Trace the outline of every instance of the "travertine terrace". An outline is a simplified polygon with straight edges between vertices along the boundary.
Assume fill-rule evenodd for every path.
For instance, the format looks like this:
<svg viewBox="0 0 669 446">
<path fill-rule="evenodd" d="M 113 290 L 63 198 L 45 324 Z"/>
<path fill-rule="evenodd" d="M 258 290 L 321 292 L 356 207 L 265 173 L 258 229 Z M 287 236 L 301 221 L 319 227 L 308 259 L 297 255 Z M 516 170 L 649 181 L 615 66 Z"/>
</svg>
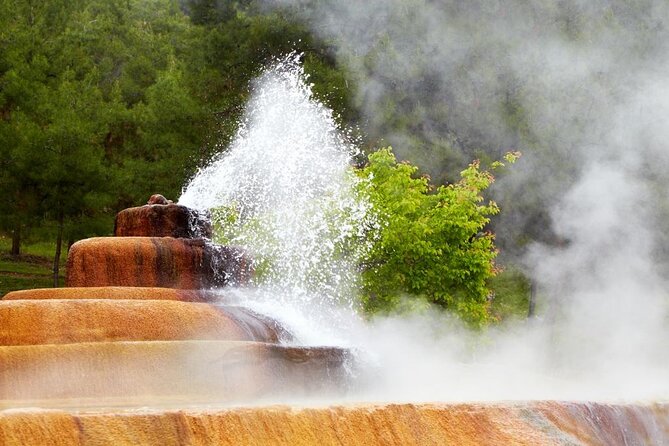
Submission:
<svg viewBox="0 0 669 446">
<path fill-rule="evenodd" d="M 260 402 L 284 398 L 315 397 L 322 400 L 346 387 L 348 351 L 336 348 L 303 348 L 284 345 L 292 336 L 274 320 L 226 302 L 225 294 L 209 292 L 208 287 L 244 284 L 253 272 L 249 258 L 238 248 L 216 247 L 196 237 L 211 233 L 206 219 L 194 217 L 188 209 L 166 202 L 125 210 L 117 218 L 114 237 L 84 240 L 74 245 L 68 257 L 67 288 L 11 292 L 0 303 L 0 444 L 100 445 L 176 444 L 381 445 L 540 445 L 624 445 L 669 444 L 669 405 L 618 405 L 558 402 L 472 404 L 365 404 L 310 407 L 259 406 Z"/>
</svg>

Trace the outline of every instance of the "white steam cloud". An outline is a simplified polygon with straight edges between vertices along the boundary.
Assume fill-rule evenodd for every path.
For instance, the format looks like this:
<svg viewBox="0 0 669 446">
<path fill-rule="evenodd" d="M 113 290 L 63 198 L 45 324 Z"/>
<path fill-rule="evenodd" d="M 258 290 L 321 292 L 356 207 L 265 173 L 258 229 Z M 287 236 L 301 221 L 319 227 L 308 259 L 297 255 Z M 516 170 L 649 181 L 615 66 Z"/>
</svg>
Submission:
<svg viewBox="0 0 669 446">
<path fill-rule="evenodd" d="M 522 327 L 509 327 L 489 334 L 487 343 L 456 329 L 438 336 L 425 328 L 430 321 L 383 321 L 360 338 L 376 352 L 390 386 L 416 398 L 451 399 L 448 395 L 466 399 L 566 398 L 581 399 L 669 399 L 669 198 L 669 3 L 656 0 L 631 2 L 614 0 L 516 1 L 487 1 L 372 0 L 363 2 L 267 0 L 266 6 L 287 8 L 310 24 L 315 33 L 333 43 L 339 60 L 357 83 L 357 103 L 365 113 L 364 131 L 390 142 L 401 155 L 437 173 L 459 171 L 471 158 L 486 155 L 496 158 L 508 149 L 520 149 L 526 156 L 495 188 L 503 212 L 495 228 L 506 251 L 517 254 L 550 304 L 546 314 Z"/>
<path fill-rule="evenodd" d="M 620 153 L 618 137 L 627 137 L 626 128 L 644 126 L 658 120 L 652 105 L 658 91 L 666 92 L 669 55 L 669 4 L 658 0 L 586 0 L 543 1 L 373 0 L 362 2 L 290 0 L 265 0 L 267 7 L 284 7 L 309 23 L 315 33 L 335 45 L 339 62 L 346 67 L 357 88 L 356 104 L 365 114 L 364 129 L 371 137 L 388 141 L 400 155 L 422 166 L 437 180 L 451 179 L 474 158 L 484 156 L 496 158 L 510 149 L 521 150 L 525 155 L 512 178 L 503 179 L 497 186 L 497 198 L 506 210 L 497 221 L 499 238 L 508 253 L 520 250 L 519 241 L 529 237 L 543 241 L 555 241 L 550 229 L 549 204 L 555 202 L 588 166 L 583 160 L 595 153 L 608 158 Z M 665 151 L 662 140 L 631 140 L 625 150 L 645 152 L 641 160 Z M 657 165 L 651 162 L 649 167 L 656 171 Z M 528 174 L 516 175 L 521 168 Z"/>
</svg>

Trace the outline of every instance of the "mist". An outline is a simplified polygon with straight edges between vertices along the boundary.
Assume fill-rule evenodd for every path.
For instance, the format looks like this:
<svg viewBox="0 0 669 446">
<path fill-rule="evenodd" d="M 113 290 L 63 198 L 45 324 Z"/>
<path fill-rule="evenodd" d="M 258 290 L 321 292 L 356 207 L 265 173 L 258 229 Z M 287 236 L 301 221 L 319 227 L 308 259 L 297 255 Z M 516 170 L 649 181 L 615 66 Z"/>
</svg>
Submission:
<svg viewBox="0 0 669 446">
<path fill-rule="evenodd" d="M 306 334 L 297 340 L 304 345 L 327 344 L 355 348 L 363 365 L 350 398 L 361 400 L 407 400 L 596 399 L 602 401 L 669 400 L 669 364 L 668 227 L 669 151 L 669 56 L 666 24 L 669 17 L 669 6 L 659 2 L 439 2 L 417 1 L 320 2 L 267 1 L 266 8 L 286 8 L 310 25 L 315 33 L 332 44 L 339 62 L 347 69 L 364 119 L 360 129 L 379 144 L 391 144 L 400 156 L 422 166 L 437 181 L 450 181 L 472 158 L 495 159 L 508 150 L 522 150 L 524 158 L 499 178 L 492 192 L 502 211 L 493 223 L 504 262 L 520 265 L 536 285 L 542 306 L 537 317 L 473 333 L 437 310 L 409 317 L 381 318 L 365 321 L 351 313 L 332 315 L 333 308 L 289 308 L 290 299 L 280 299 L 281 313 L 272 314 L 291 330 Z M 272 295 L 248 305 L 258 310 L 271 311 Z M 307 316 L 319 312 L 324 313 L 310 322 Z"/>
<path fill-rule="evenodd" d="M 497 159 L 508 150 L 521 150 L 525 156 L 510 179 L 500 179 L 494 194 L 506 212 L 494 223 L 505 255 L 524 253 L 528 239 L 554 243 L 556 237 L 550 226 L 550 206 L 583 174 L 584 160 L 596 153 L 609 158 L 620 152 L 609 135 L 620 123 L 616 115 L 627 110 L 632 125 L 655 120 L 650 107 L 639 109 L 638 98 L 648 86 L 650 76 L 660 80 L 667 67 L 667 5 L 658 1 L 567 1 L 557 2 L 445 1 L 405 0 L 353 2 L 266 0 L 267 7 L 282 7 L 308 23 L 316 34 L 333 45 L 340 64 L 346 68 L 356 90 L 356 106 L 363 110 L 363 132 L 381 144 L 391 144 L 400 156 L 419 165 L 437 181 L 455 181 L 458 173 L 474 158 Z M 630 150 L 653 152 L 657 150 L 635 146 Z"/>
<path fill-rule="evenodd" d="M 498 180 L 491 192 L 503 211 L 493 224 L 502 253 L 501 261 L 521 265 L 537 286 L 544 308 L 537 319 L 489 332 L 482 348 L 480 339 L 461 328 L 426 334 L 425 326 L 444 326 L 438 315 L 427 316 L 427 320 L 378 320 L 374 326 L 382 333 L 367 333 L 377 351 L 387 351 L 385 369 L 398 371 L 394 385 L 437 381 L 438 376 L 451 376 L 459 384 L 431 390 L 428 394 L 495 397 L 602 398 L 606 399 L 669 398 L 669 304 L 668 287 L 669 147 L 669 3 L 658 1 L 475 1 L 375 0 L 360 2 L 265 0 L 265 8 L 282 8 L 307 23 L 315 34 L 331 44 L 339 63 L 347 69 L 356 93 L 356 105 L 363 111 L 362 131 L 379 144 L 391 144 L 400 157 L 417 164 L 437 181 L 451 181 L 472 158 L 495 159 L 508 150 L 522 150 L 523 159 Z M 403 368 L 394 366 L 392 357 L 398 364 L 415 363 L 414 372 L 402 378 Z M 455 372 L 466 356 L 477 365 Z M 506 381 L 511 377 L 521 377 L 515 386 Z M 420 384 L 407 393 L 419 395 Z"/>
</svg>

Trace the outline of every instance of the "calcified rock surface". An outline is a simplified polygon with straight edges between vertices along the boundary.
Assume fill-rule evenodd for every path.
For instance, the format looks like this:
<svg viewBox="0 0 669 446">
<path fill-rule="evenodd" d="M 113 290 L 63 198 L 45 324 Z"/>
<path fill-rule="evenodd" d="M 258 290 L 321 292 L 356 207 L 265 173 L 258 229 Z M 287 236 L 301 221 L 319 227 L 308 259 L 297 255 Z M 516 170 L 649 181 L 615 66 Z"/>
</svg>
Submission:
<svg viewBox="0 0 669 446">
<path fill-rule="evenodd" d="M 660 445 L 666 437 L 669 426 L 669 408 L 665 406 L 637 406 L 565 403 L 550 403 L 423 405 L 406 404 L 342 406 L 323 408 L 301 408 L 279 407 L 194 410 L 130 412 L 91 412 L 45 411 L 2 413 L 0 435 L 6 444 L 20 444 L 29 431 L 36 444 L 81 445 L 90 444 L 136 445 L 141 444 L 179 445 L 184 444 L 251 445 L 409 445 L 601 445 Z"/>
<path fill-rule="evenodd" d="M 138 341 L 153 340 L 220 340 L 278 342 L 279 335 L 273 325 L 260 319 L 249 311 L 238 307 L 215 306 L 204 303 L 194 303 L 171 301 L 73 299 L 63 300 L 51 299 L 47 300 L 5 301 L 0 307 L 0 345 L 7 346 L 15 345 L 64 344 L 84 342 Z"/>
<path fill-rule="evenodd" d="M 87 239 L 75 243 L 71 248 L 68 256 L 66 281 L 67 287 L 112 286 L 162 287 L 189 289 L 206 288 L 216 286 L 224 286 L 230 283 L 241 284 L 247 282 L 251 274 L 251 266 L 249 260 L 242 251 L 236 248 L 211 245 L 200 239 L 192 239 L 165 237 L 133 237 L 104 237 Z"/>
<path fill-rule="evenodd" d="M 175 238 L 183 228 L 185 213 L 168 203 L 133 208 L 117 220 L 116 237 L 89 239 L 73 245 L 68 258 L 68 288 L 20 291 L 8 294 L 0 304 L 0 445 L 50 444 L 57 445 L 227 444 L 232 445 L 509 445 L 626 445 L 669 444 L 669 407 L 665 405 L 614 405 L 556 402 L 489 404 L 409 404 L 359 405 L 306 408 L 278 406 L 235 408 L 230 406 L 269 401 L 340 397 L 350 378 L 346 371 L 353 366 L 348 350 L 331 347 L 295 347 L 280 344 L 292 338 L 276 321 L 220 301 L 222 295 L 201 289 L 207 285 L 245 282 L 252 271 L 244 254 L 237 249 L 213 246 L 198 238 Z"/>
<path fill-rule="evenodd" d="M 260 398 L 306 395 L 313 391 L 324 393 L 337 387 L 344 376 L 339 371 L 346 358 L 342 350 L 334 348 L 314 348 L 308 349 L 255 342 L 215 341 L 144 341 L 140 342 L 96 342 L 65 344 L 0 347 L 0 407 L 51 407 L 60 405 L 70 407 L 129 405 L 150 406 L 161 402 L 188 402 L 192 404 L 210 402 L 242 402 Z"/>
<path fill-rule="evenodd" d="M 191 290 L 150 287 L 72 287 L 68 288 L 58 288 L 23 290 L 11 292 L 4 296 L 2 300 L 27 300 L 60 299 L 120 299 L 127 300 L 131 299 L 150 300 L 169 300 L 189 302 L 213 302 L 220 299 L 220 295 L 206 290 Z"/>
<path fill-rule="evenodd" d="M 212 234 L 212 228 L 206 214 L 201 214 L 184 206 L 170 203 L 171 204 L 152 204 L 126 209 L 117 214 L 115 221 L 114 236 L 126 236 L 193 238 L 201 237 L 210 238 Z"/>
<path fill-rule="evenodd" d="M 290 341 L 293 336 L 274 320 L 238 306 L 225 304 L 225 296 L 201 288 L 244 283 L 253 271 L 247 257 L 240 249 L 214 245 L 199 237 L 206 231 L 208 222 L 195 221 L 195 230 L 183 232 L 184 226 L 194 222 L 188 208 L 171 204 L 157 204 L 132 209 L 117 218 L 116 234 L 129 235 L 84 240 L 73 245 L 68 256 L 67 288 L 32 290 L 10 293 L 0 304 L 0 444 L 67 444 L 73 433 L 42 416 L 42 409 L 59 407 L 81 410 L 92 407 L 123 408 L 163 405 L 238 403 L 266 398 L 304 397 L 314 394 L 326 394 L 342 388 L 350 361 L 348 350 L 333 347 L 305 348 L 280 345 L 280 341 Z M 118 438 L 111 431 L 94 433 L 87 439 L 79 435 L 79 440 L 101 444 L 138 443 L 131 437 Z M 22 421 L 12 417 L 21 408 Z"/>
</svg>

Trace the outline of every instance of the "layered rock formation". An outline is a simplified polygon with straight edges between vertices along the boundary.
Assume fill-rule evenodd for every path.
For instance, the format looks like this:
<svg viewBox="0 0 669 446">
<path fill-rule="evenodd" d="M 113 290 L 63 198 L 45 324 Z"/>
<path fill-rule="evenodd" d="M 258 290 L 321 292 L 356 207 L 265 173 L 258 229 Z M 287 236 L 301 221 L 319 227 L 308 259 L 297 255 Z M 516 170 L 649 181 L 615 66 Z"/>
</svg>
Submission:
<svg viewBox="0 0 669 446">
<path fill-rule="evenodd" d="M 122 407 L 153 404 L 157 401 L 222 402 L 238 402 L 281 395 L 297 395 L 334 390 L 344 385 L 345 367 L 350 358 L 345 350 L 334 348 L 305 348 L 284 346 L 279 342 L 292 340 L 291 334 L 275 321 L 244 308 L 226 303 L 220 292 L 209 291 L 209 287 L 246 284 L 253 271 L 247 255 L 239 248 L 218 246 L 199 236 L 211 234 L 211 226 L 201 216 L 183 207 L 152 198 L 153 204 L 120 212 L 116 222 L 116 236 L 83 240 L 73 245 L 68 255 L 67 288 L 32 290 L 9 293 L 0 303 L 0 408 L 39 407 L 86 407 L 91 404 Z M 28 427 L 18 444 L 41 443 Z M 0 433 L 6 433 L 9 421 L 0 414 Z"/>
<path fill-rule="evenodd" d="M 116 286 L 158 287 L 194 289 L 244 284 L 251 278 L 252 268 L 248 257 L 238 248 L 214 245 L 202 239 L 192 239 L 165 237 L 130 237 L 106 237 L 86 239 L 75 243 L 70 250 L 67 263 L 66 286 L 71 287 Z"/>
<path fill-rule="evenodd" d="M 556 402 L 489 404 L 392 404 L 298 408 L 278 406 L 234 408 L 220 406 L 281 398 L 322 397 L 346 388 L 351 359 L 348 350 L 336 348 L 305 348 L 281 345 L 292 337 L 278 322 L 225 302 L 220 293 L 207 290 L 208 286 L 245 283 L 253 272 L 248 257 L 239 249 L 216 246 L 197 238 L 211 230 L 204 220 L 160 196 L 153 196 L 149 205 L 124 211 L 116 219 L 115 237 L 84 240 L 73 246 L 68 257 L 67 288 L 11 292 L 0 303 L 0 445 L 140 445 L 144 444 L 299 445 L 654 445 L 669 444 L 669 405 L 614 405 Z"/>
<path fill-rule="evenodd" d="M 116 217 L 114 232 L 116 237 L 104 237 L 82 240 L 72 246 L 68 256 L 66 282 L 67 287 L 123 286 L 136 287 L 156 287 L 194 289 L 246 284 L 253 273 L 251 261 L 242 249 L 217 245 L 208 241 L 213 230 L 207 215 L 173 203 L 157 194 L 149 200 L 150 204 L 121 211 Z"/>
<path fill-rule="evenodd" d="M 669 438 L 669 407 L 665 405 L 645 406 L 550 402 L 533 403 L 479 404 L 406 404 L 339 406 L 320 408 L 263 407 L 259 408 L 161 410 L 73 412 L 53 410 L 49 411 L 0 413 L 0 440 L 7 444 L 20 444 L 28 432 L 37 444 L 79 445 L 98 444 L 131 445 L 181 445 L 188 444 L 301 446 L 306 445 L 417 446 L 546 445 L 588 445 L 597 446 L 634 445 L 666 445 Z"/>
</svg>

